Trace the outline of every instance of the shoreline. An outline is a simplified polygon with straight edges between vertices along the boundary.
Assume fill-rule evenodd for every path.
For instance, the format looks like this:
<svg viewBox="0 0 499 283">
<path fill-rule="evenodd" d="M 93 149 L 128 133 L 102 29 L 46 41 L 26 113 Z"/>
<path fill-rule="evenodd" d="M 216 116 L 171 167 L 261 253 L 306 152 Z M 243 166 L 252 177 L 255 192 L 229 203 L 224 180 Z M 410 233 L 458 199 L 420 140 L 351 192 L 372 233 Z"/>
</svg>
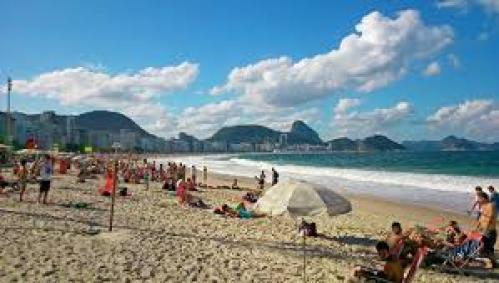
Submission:
<svg viewBox="0 0 499 283">
<path fill-rule="evenodd" d="M 381 213 L 386 214 L 389 210 L 394 219 L 397 218 L 396 212 L 411 211 L 410 216 L 400 216 L 400 218 L 408 220 L 411 225 L 418 222 L 435 222 L 437 218 L 444 217 L 445 219 L 458 221 L 462 227 L 468 229 L 474 226 L 475 220 L 472 216 L 454 211 L 442 209 L 435 207 L 400 201 L 389 200 L 368 194 L 356 193 L 349 192 L 344 189 L 333 189 L 350 200 L 355 208 L 369 211 L 375 213 Z M 248 187 L 252 190 L 256 190 L 256 184 L 254 179 L 249 177 L 229 174 L 215 173 L 208 173 L 208 182 L 210 185 L 210 180 L 218 185 L 225 185 L 230 186 L 233 179 L 237 179 L 240 186 Z M 197 176 L 201 176 L 202 172 L 198 170 Z M 271 185 L 267 182 L 265 188 L 267 188 Z M 392 223 L 387 223 L 387 227 L 391 224 Z M 498 241 L 497 247 L 499 247 Z"/>
</svg>

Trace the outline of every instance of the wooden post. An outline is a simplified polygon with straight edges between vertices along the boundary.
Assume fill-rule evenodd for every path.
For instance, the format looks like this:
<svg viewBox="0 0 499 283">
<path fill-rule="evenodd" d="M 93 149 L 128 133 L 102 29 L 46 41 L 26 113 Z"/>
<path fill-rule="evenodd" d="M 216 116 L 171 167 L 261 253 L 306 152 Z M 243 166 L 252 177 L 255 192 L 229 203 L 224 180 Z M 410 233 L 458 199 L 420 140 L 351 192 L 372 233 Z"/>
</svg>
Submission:
<svg viewBox="0 0 499 283">
<path fill-rule="evenodd" d="M 114 162 L 113 181 L 113 186 L 111 198 L 112 198 L 111 201 L 110 218 L 109 231 L 112 231 L 113 225 L 114 209 L 116 192 L 117 182 L 118 165 L 118 161 L 116 159 Z"/>
<path fill-rule="evenodd" d="M 304 233 L 303 238 L 303 282 L 307 282 L 306 275 L 306 236 Z"/>
</svg>

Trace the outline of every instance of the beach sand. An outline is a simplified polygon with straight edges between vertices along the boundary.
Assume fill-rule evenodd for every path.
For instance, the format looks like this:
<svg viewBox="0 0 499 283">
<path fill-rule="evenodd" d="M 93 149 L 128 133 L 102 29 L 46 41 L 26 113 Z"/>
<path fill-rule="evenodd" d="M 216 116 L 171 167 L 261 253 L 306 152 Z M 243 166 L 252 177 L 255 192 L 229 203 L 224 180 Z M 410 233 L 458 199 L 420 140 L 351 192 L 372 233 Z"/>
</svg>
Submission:
<svg viewBox="0 0 499 283">
<path fill-rule="evenodd" d="M 174 197 L 163 192 L 159 183 L 152 183 L 148 192 L 143 185 L 120 184 L 126 186 L 133 196 L 116 198 L 114 229 L 108 233 L 110 198 L 97 196 L 97 188 L 105 183 L 101 178 L 77 185 L 74 175 L 59 175 L 54 178 L 48 206 L 36 204 L 37 184 L 30 185 L 25 202 L 19 203 L 17 193 L 0 199 L 0 282 L 267 282 L 303 282 L 303 253 L 302 238 L 297 235 L 297 219 L 286 216 L 248 220 L 243 220 L 223 217 L 206 210 L 191 208 L 186 209 L 178 207 Z M 320 216 L 313 218 L 324 238 L 307 238 L 306 276 L 309 282 L 343 282 L 350 277 L 354 265 L 369 265 L 377 262 L 374 247 L 376 241 L 384 238 L 392 221 L 400 221 L 404 226 L 435 223 L 444 219 L 455 219 L 468 226 L 472 220 L 464 216 L 410 205 L 388 202 L 373 198 L 345 195 L 354 204 L 352 213 L 335 217 Z M 416 282 L 497 282 L 492 279 L 471 276 L 467 277 L 423 269 L 418 272 Z M 244 191 L 216 189 L 206 189 L 196 194 L 209 204 L 236 203 Z M 230 185 L 235 176 L 210 175 L 208 181 L 211 186 Z M 247 178 L 238 178 L 240 187 L 255 187 L 254 180 Z M 91 205 L 87 208 L 65 207 L 71 203 L 84 202 Z M 489 278 L 499 278 L 494 274 L 488 274 Z"/>
</svg>

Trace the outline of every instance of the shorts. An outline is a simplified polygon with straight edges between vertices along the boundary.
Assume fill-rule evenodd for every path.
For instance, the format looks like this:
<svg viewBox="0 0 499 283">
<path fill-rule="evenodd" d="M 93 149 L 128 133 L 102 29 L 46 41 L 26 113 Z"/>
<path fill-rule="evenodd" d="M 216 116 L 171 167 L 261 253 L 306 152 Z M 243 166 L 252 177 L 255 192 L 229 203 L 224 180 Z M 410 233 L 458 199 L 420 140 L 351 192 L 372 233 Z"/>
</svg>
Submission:
<svg viewBox="0 0 499 283">
<path fill-rule="evenodd" d="M 50 189 L 50 181 L 44 180 L 43 179 L 40 183 L 40 189 L 39 187 L 40 192 L 48 192 Z"/>
</svg>

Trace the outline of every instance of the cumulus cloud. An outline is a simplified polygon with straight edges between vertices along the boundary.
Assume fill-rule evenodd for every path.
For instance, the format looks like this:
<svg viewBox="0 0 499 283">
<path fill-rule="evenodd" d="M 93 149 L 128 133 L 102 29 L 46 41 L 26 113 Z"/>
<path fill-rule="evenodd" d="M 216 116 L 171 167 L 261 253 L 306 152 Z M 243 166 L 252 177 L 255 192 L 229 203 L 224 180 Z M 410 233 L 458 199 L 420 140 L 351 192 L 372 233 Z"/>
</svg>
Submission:
<svg viewBox="0 0 499 283">
<path fill-rule="evenodd" d="M 258 104 L 263 104 L 279 106 L 291 106 L 300 104 L 344 90 L 354 90 L 362 92 L 368 92 L 387 85 L 403 76 L 411 67 L 413 62 L 433 56 L 447 46 L 453 41 L 453 31 L 448 25 L 434 26 L 426 25 L 422 20 L 419 13 L 413 10 L 406 10 L 399 13 L 393 18 L 387 17 L 378 12 L 373 12 L 363 17 L 361 21 L 355 27 L 355 32 L 343 38 L 338 48 L 325 53 L 295 61 L 286 56 L 264 60 L 242 67 L 235 68 L 231 71 L 225 84 L 213 88 L 210 93 L 215 94 L 231 92 L 243 95 L 246 100 Z"/>
<path fill-rule="evenodd" d="M 89 66 L 70 68 L 43 73 L 29 80 L 13 80 L 13 91 L 19 94 L 54 99 L 63 105 L 74 106 L 85 106 L 94 109 L 107 109 L 122 112 L 132 117 L 148 130 L 161 135 L 173 129 L 172 119 L 164 107 L 156 101 L 159 96 L 186 88 L 195 80 L 199 72 L 198 65 L 187 61 L 175 66 L 167 66 L 156 68 L 151 67 L 145 68 L 134 73 L 128 73 L 108 74 L 103 67 L 97 68 Z"/>
<path fill-rule="evenodd" d="M 428 64 L 423 73 L 426 76 L 435 76 L 440 74 L 441 72 L 441 68 L 439 63 L 437 62 L 430 62 L 432 63 Z"/>
<path fill-rule="evenodd" d="M 460 104 L 447 106 L 439 108 L 436 112 L 428 117 L 427 120 L 432 130 L 447 134 L 463 134 L 471 138 L 476 138 L 484 140 L 494 141 L 499 138 L 499 104 L 493 100 L 481 99 L 466 101 Z"/>
<path fill-rule="evenodd" d="M 341 99 L 333 110 L 333 119 L 331 125 L 336 136 L 346 136 L 358 138 L 374 134 L 386 134 L 392 129 L 396 127 L 411 114 L 411 105 L 407 102 L 400 102 L 390 108 L 380 108 L 365 112 L 351 111 L 355 107 L 360 104 L 360 101 L 355 99 Z"/>
<path fill-rule="evenodd" d="M 55 99 L 61 103 L 66 105 L 83 104 L 101 106 L 111 106 L 122 103 L 139 102 L 147 101 L 161 94 L 185 88 L 198 76 L 198 65 L 186 62 L 179 65 L 156 68 L 149 67 L 132 74 L 122 73 L 113 75 L 97 70 L 86 67 L 67 68 L 41 74 L 29 80 L 13 80 L 14 89 L 16 93 L 38 96 Z"/>
</svg>

